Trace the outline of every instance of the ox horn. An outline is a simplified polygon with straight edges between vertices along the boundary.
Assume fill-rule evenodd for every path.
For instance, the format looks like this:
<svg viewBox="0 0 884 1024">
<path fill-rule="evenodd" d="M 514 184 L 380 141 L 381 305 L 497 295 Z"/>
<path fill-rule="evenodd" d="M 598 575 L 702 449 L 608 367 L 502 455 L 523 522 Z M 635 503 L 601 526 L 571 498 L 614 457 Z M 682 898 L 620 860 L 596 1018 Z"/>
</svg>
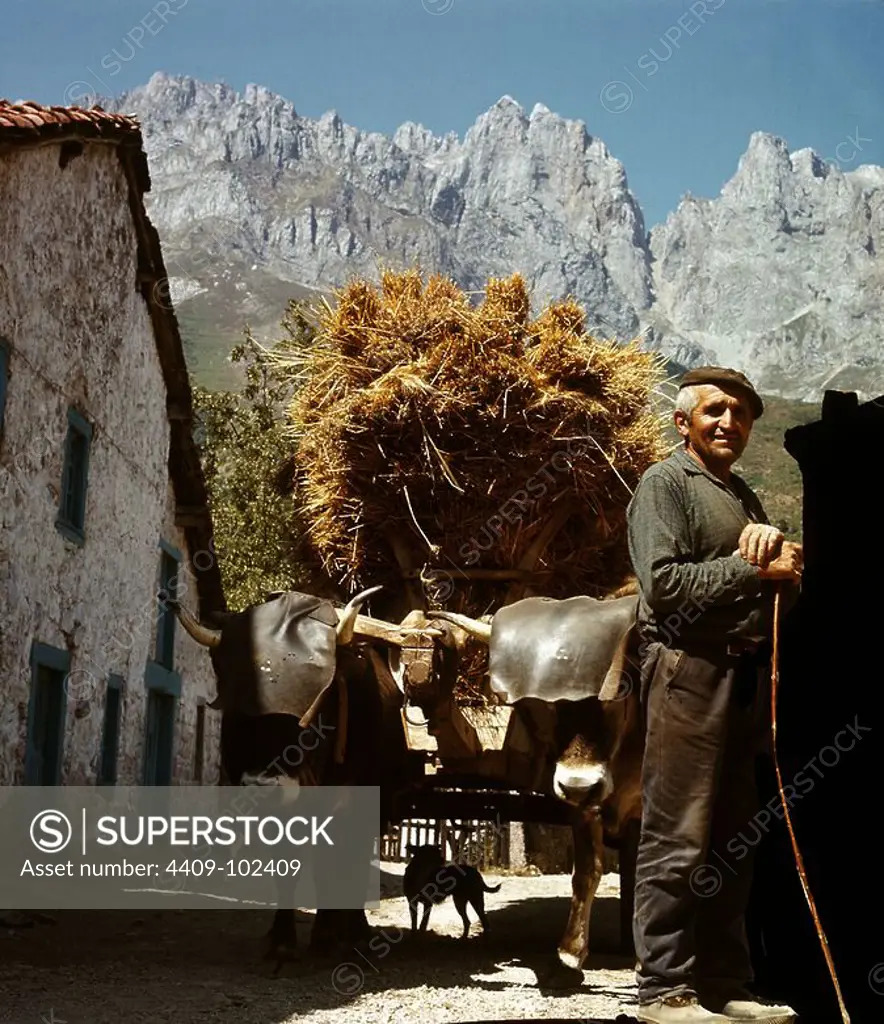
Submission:
<svg viewBox="0 0 884 1024">
<path fill-rule="evenodd" d="M 350 643 L 354 634 L 357 615 L 361 606 L 370 595 L 382 589 L 381 584 L 361 592 L 353 597 L 344 608 L 338 611 L 339 621 L 337 627 L 337 643 L 343 645 Z"/>
<path fill-rule="evenodd" d="M 490 643 L 492 627 L 490 623 L 485 623 L 458 613 L 439 611 L 427 612 L 428 617 L 451 622 L 486 643 Z"/>
<path fill-rule="evenodd" d="M 160 598 L 163 604 L 172 610 L 188 634 L 201 645 L 211 648 L 217 647 L 221 641 L 221 631 L 210 629 L 204 626 L 185 608 L 177 600 Z"/>
</svg>

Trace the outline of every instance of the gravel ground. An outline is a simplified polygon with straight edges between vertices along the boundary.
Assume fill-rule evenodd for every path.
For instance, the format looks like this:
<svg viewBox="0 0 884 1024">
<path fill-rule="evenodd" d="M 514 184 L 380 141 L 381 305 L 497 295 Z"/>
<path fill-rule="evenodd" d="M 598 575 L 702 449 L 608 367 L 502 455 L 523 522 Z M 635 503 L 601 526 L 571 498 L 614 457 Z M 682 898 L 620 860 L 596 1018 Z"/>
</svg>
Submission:
<svg viewBox="0 0 884 1024">
<path fill-rule="evenodd" d="M 461 921 L 450 899 L 433 910 L 425 938 L 412 940 L 407 906 L 401 895 L 402 864 L 383 864 L 384 896 L 379 909 L 369 911 L 370 924 L 381 930 L 370 949 L 329 960 L 308 958 L 284 966 L 276 978 L 273 964 L 262 959 L 270 914 L 255 911 L 69 912 L 54 914 L 55 923 L 0 930 L 0 1021 L 21 1024 L 95 1024 L 157 1022 L 229 1024 L 315 1024 L 476 1021 L 566 1018 L 611 1021 L 635 1008 L 633 961 L 614 952 L 618 937 L 618 876 L 605 875 L 594 906 L 591 934 L 592 953 L 579 990 L 540 990 L 537 979 L 549 968 L 568 913 L 570 876 L 485 876 L 489 884 L 503 883 L 499 894 L 485 894 L 491 929 L 487 938 L 476 921 L 466 942 L 460 941 Z M 299 914 L 298 943 L 306 947 L 312 914 Z"/>
</svg>

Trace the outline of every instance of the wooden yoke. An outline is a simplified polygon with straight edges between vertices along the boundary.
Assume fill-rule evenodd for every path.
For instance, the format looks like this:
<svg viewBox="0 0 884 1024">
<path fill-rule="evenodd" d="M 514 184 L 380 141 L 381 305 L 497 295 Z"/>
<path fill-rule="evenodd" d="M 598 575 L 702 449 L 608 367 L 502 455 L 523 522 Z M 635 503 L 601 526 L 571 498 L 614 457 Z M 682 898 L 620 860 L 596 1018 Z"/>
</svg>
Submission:
<svg viewBox="0 0 884 1024">
<path fill-rule="evenodd" d="M 428 730 L 429 722 L 435 702 L 431 692 L 435 682 L 434 673 L 435 644 L 432 637 L 417 633 L 406 636 L 404 643 L 388 650 L 386 670 L 406 699 L 401 713 L 409 749 L 435 750 L 438 746 Z M 418 582 L 420 578 L 419 560 L 400 533 L 388 528 L 384 535 L 398 566 L 409 611 L 400 622 L 400 629 L 406 634 L 409 627 L 421 628 L 427 626 L 426 597 Z M 418 722 L 415 715 L 409 716 L 408 704 L 416 704 L 424 709 L 423 716 L 427 721 Z"/>
<path fill-rule="evenodd" d="M 398 655 L 397 680 L 405 696 L 402 712 L 403 725 L 410 749 L 437 751 L 439 746 L 435 735 L 438 700 L 435 691 L 437 682 L 434 671 L 435 649 L 434 641 L 430 638 L 416 637 L 414 644 L 400 648 L 395 653 L 391 650 L 391 656 Z M 411 612 L 404 622 L 415 615 L 423 617 L 423 612 Z"/>
<path fill-rule="evenodd" d="M 410 695 L 426 691 L 434 685 L 434 660 L 435 652 L 433 639 L 429 637 L 414 636 L 414 645 L 404 646 L 399 649 L 399 661 L 402 680 L 405 692 Z"/>
</svg>

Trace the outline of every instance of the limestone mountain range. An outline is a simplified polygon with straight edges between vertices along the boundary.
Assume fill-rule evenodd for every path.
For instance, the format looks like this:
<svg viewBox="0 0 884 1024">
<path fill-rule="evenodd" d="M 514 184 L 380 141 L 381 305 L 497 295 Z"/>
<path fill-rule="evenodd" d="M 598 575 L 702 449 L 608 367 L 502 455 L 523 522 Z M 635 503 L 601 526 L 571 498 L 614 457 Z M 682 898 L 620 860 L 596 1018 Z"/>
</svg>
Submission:
<svg viewBox="0 0 884 1024">
<path fill-rule="evenodd" d="M 147 209 L 161 236 L 171 287 L 196 377 L 211 384 L 225 378 L 224 358 L 248 321 L 259 336 L 273 335 L 288 298 L 328 291 L 354 274 L 377 278 L 379 265 L 401 267 L 419 263 L 426 272 L 444 272 L 467 290 L 479 293 L 489 277 L 523 273 L 536 306 L 570 294 L 587 309 L 589 327 L 599 336 L 626 340 L 640 333 L 679 367 L 714 361 L 742 368 L 767 394 L 817 401 L 827 386 L 859 391 L 863 398 L 884 393 L 884 168 L 866 165 L 844 172 L 807 149 L 790 152 L 784 139 L 754 132 L 733 176 L 714 199 L 686 195 L 664 223 L 648 228 L 623 166 L 581 121 L 567 120 L 538 104 L 529 112 L 506 96 L 479 117 L 463 136 L 437 136 L 416 123 L 403 123 L 391 137 L 348 126 L 332 110 L 316 120 L 299 115 L 290 101 L 253 84 L 239 94 L 228 86 L 158 73 L 145 85 L 101 105 L 136 114 L 142 121 L 152 180 Z"/>
</svg>

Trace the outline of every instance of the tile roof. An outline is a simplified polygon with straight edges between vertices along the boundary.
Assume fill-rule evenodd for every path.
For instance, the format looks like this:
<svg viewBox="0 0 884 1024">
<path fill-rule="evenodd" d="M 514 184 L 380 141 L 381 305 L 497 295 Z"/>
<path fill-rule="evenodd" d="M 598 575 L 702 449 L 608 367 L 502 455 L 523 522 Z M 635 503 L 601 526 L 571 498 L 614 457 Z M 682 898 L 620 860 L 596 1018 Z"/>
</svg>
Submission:
<svg viewBox="0 0 884 1024">
<path fill-rule="evenodd" d="M 45 106 L 32 101 L 16 103 L 0 98 L 0 152 L 5 148 L 75 140 L 83 142 L 96 141 L 115 143 L 131 154 L 131 167 L 142 195 L 150 190 L 150 179 L 140 122 L 135 116 L 105 111 L 99 105 L 88 109 L 75 106 Z"/>
<path fill-rule="evenodd" d="M 98 107 L 87 109 L 77 107 L 43 106 L 32 101 L 16 104 L 0 98 L 0 141 L 26 141 L 73 134 L 85 138 L 121 139 L 140 137 L 140 124 L 135 117 L 105 111 Z"/>
</svg>

